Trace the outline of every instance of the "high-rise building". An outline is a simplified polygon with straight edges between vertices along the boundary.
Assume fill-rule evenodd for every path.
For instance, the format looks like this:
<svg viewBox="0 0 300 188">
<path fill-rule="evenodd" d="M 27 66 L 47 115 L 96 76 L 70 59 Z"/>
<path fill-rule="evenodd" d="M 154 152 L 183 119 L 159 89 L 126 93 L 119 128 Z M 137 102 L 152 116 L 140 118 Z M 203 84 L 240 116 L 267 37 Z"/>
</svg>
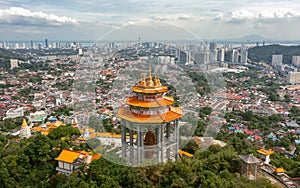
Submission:
<svg viewBox="0 0 300 188">
<path fill-rule="evenodd" d="M 11 69 L 18 67 L 19 65 L 18 59 L 10 59 L 10 65 Z"/>
<path fill-rule="evenodd" d="M 54 41 L 51 47 L 52 48 L 56 49 L 57 47 L 57 43 L 55 42 Z"/>
<path fill-rule="evenodd" d="M 210 62 L 214 62 L 217 61 L 218 50 L 216 49 L 212 49 L 211 51 L 210 49 L 209 56 L 209 60 Z"/>
<path fill-rule="evenodd" d="M 184 63 L 188 62 L 188 56 L 186 52 L 179 50 L 179 58 L 178 56 L 179 62 Z"/>
<path fill-rule="evenodd" d="M 209 58 L 209 53 L 208 51 L 206 52 L 199 52 L 194 55 L 194 60 L 196 64 L 206 64 L 210 62 L 209 60 L 210 56 Z"/>
<path fill-rule="evenodd" d="M 225 58 L 225 49 L 224 48 L 220 48 L 219 50 L 218 48 L 217 61 L 219 61 L 224 62 Z"/>
<path fill-rule="evenodd" d="M 13 48 L 18 49 L 19 49 L 19 43 L 15 43 L 15 47 Z"/>
<path fill-rule="evenodd" d="M 169 90 L 166 86 L 162 86 L 158 77 L 152 79 L 150 67 L 147 79 L 143 76 L 140 80 L 132 89 L 134 95 L 126 99 L 127 107 L 118 108 L 118 117 L 122 118 L 121 129 L 122 155 L 129 165 L 138 166 L 149 164 L 149 162 L 164 163 L 168 160 L 177 159 L 179 150 L 179 120 L 182 116 L 181 108 L 172 106 L 175 102 L 173 97 L 163 95 Z"/>
<path fill-rule="evenodd" d="M 239 53 L 237 49 L 233 49 L 232 52 L 231 58 L 231 62 L 238 62 L 239 58 Z"/>
<path fill-rule="evenodd" d="M 217 43 L 213 42 L 209 44 L 209 49 L 212 51 L 216 49 L 217 49 Z"/>
<path fill-rule="evenodd" d="M 38 45 L 38 49 L 41 49 L 42 47 L 42 43 L 39 43 Z"/>
<path fill-rule="evenodd" d="M 272 55 L 272 61 L 271 65 L 274 66 L 278 66 L 282 65 L 283 59 L 283 55 Z"/>
<path fill-rule="evenodd" d="M 300 82 L 300 72 L 289 72 L 288 75 L 288 82 L 291 84 L 299 84 Z"/>
<path fill-rule="evenodd" d="M 246 64 L 248 59 L 248 51 L 244 50 L 242 50 L 241 55 L 241 63 Z"/>
<path fill-rule="evenodd" d="M 45 39 L 45 48 L 46 48 L 50 47 L 48 45 L 48 39 Z"/>
<path fill-rule="evenodd" d="M 300 56 L 293 56 L 292 59 L 292 64 L 296 66 L 300 66 Z"/>
<path fill-rule="evenodd" d="M 80 49 L 78 49 L 78 55 L 83 55 L 83 51 L 80 47 Z"/>
<path fill-rule="evenodd" d="M 32 39 L 30 42 L 30 48 L 33 49 L 34 48 Z"/>
</svg>

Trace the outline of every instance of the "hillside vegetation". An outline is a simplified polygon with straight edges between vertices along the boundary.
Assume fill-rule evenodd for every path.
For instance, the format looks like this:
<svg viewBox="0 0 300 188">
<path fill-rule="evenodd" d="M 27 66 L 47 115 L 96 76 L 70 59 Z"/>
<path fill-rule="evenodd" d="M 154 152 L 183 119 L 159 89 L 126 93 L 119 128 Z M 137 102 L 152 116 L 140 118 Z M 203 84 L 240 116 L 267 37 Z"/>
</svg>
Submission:
<svg viewBox="0 0 300 188">
<path fill-rule="evenodd" d="M 254 47 L 249 49 L 248 58 L 252 61 L 256 62 L 260 62 L 271 63 L 272 59 L 272 55 L 274 54 L 279 55 L 277 54 L 282 54 L 283 56 L 283 63 L 286 64 L 291 64 L 292 60 L 292 56 L 300 56 L 300 45 L 298 46 L 284 46 L 276 44 L 273 45 L 259 46 Z"/>
</svg>

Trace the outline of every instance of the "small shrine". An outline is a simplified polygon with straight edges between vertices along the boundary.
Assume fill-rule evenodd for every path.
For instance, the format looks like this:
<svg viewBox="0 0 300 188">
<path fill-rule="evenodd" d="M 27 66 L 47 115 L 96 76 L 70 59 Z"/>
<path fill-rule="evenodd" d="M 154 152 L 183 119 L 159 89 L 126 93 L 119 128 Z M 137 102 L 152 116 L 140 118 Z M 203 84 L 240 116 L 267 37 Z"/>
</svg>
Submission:
<svg viewBox="0 0 300 188">
<path fill-rule="evenodd" d="M 243 155 L 239 156 L 242 161 L 242 175 L 246 176 L 247 178 L 251 180 L 255 180 L 257 176 L 257 167 L 260 162 L 261 161 L 252 154 L 247 154 L 249 155 Z"/>
</svg>

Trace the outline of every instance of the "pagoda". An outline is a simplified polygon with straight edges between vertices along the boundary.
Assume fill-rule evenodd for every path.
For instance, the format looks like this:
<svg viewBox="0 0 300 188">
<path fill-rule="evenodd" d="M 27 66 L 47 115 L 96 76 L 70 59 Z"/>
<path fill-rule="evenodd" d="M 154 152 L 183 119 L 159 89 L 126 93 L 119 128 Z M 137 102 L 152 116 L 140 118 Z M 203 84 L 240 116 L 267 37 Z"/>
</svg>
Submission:
<svg viewBox="0 0 300 188">
<path fill-rule="evenodd" d="M 23 119 L 21 128 L 20 132 L 20 136 L 21 140 L 23 138 L 27 138 L 31 137 L 31 132 L 30 128 L 27 124 L 26 120 L 24 119 Z"/>
<path fill-rule="evenodd" d="M 126 97 L 126 106 L 118 109 L 118 117 L 122 119 L 121 128 L 122 156 L 126 160 L 129 165 L 139 166 L 149 164 L 149 161 L 159 163 L 164 163 L 169 159 L 173 160 L 178 158 L 179 142 L 179 126 L 178 121 L 182 116 L 182 112 L 180 107 L 171 106 L 174 104 L 174 97 L 165 95 L 168 90 L 168 87 L 162 85 L 158 76 L 156 75 L 152 78 L 150 66 L 147 78 L 143 75 L 137 84 L 132 87 L 132 96 Z"/>
</svg>

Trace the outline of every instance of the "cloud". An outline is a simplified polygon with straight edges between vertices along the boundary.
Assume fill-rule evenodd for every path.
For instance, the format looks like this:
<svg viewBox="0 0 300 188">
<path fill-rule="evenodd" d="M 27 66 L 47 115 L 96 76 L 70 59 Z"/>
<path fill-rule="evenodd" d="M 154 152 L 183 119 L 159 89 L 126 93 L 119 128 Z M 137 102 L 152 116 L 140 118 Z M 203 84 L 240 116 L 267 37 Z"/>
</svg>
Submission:
<svg viewBox="0 0 300 188">
<path fill-rule="evenodd" d="M 217 21 L 219 20 L 222 20 L 224 16 L 224 14 L 222 13 L 219 14 L 213 19 Z"/>
<path fill-rule="evenodd" d="M 198 20 L 203 20 L 204 18 L 204 17 L 189 15 L 183 14 L 185 15 L 181 15 L 165 16 L 156 16 L 148 17 L 152 20 L 157 21 L 184 21 L 195 20 L 193 21 Z"/>
<path fill-rule="evenodd" d="M 30 10 L 20 7 L 11 7 L 8 9 L 0 9 L 0 23 L 3 24 L 22 25 L 26 25 L 47 26 L 54 26 L 71 25 L 75 25 L 79 23 L 76 19 L 64 16 L 58 16 L 53 14 L 49 14 L 42 12 L 34 12 Z"/>
<path fill-rule="evenodd" d="M 269 23 L 284 19 L 288 20 L 291 19 L 296 19 L 300 17 L 300 13 L 294 10 L 289 8 L 286 8 L 268 9 L 267 8 L 263 10 L 255 9 L 243 9 L 235 11 L 233 11 L 229 13 L 229 17 L 227 18 L 228 22 L 233 23 L 241 23 L 246 21 L 249 20 L 261 22 Z"/>
</svg>

